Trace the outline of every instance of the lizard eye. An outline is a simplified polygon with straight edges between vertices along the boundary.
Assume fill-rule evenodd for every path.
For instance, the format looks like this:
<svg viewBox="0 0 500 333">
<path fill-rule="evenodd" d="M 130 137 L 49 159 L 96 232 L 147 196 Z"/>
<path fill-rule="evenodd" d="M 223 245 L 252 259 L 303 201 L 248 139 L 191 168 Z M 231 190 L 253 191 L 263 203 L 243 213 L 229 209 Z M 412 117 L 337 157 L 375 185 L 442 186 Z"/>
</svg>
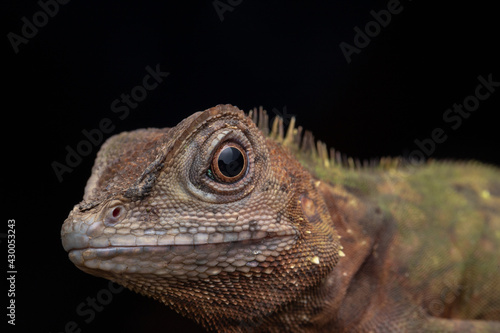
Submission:
<svg viewBox="0 0 500 333">
<path fill-rule="evenodd" d="M 268 153 L 264 136 L 254 131 L 253 124 L 233 119 L 216 118 L 209 126 L 205 126 L 199 134 L 200 138 L 196 143 L 188 146 L 190 150 L 189 159 L 190 168 L 184 169 L 187 173 L 183 179 L 187 179 L 186 185 L 189 191 L 202 201 L 214 203 L 233 202 L 249 194 L 255 187 L 261 179 L 261 175 L 265 175 L 267 165 Z M 247 125 L 252 127 L 248 130 Z"/>
<path fill-rule="evenodd" d="M 113 225 L 117 223 L 124 217 L 125 213 L 125 208 L 121 205 L 115 205 L 117 204 L 113 205 L 109 208 L 108 209 L 105 216 L 104 221 L 106 225 Z"/>
<path fill-rule="evenodd" d="M 211 166 L 207 173 L 209 177 L 213 178 L 225 183 L 233 183 L 241 179 L 246 173 L 248 165 L 248 159 L 247 155 L 242 147 L 236 143 L 231 142 L 223 144 L 218 148 L 213 156 Z"/>
</svg>

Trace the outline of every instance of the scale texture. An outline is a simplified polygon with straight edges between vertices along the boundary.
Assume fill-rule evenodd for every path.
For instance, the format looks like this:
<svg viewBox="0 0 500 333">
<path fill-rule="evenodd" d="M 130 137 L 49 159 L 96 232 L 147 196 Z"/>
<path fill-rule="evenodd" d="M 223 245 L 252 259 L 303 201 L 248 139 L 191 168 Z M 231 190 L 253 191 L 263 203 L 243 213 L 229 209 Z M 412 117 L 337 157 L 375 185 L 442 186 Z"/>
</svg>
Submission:
<svg viewBox="0 0 500 333">
<path fill-rule="evenodd" d="M 500 332 L 500 169 L 476 162 L 428 162 L 417 166 L 393 157 L 365 164 L 342 156 L 295 125 L 295 118 L 285 131 L 282 119 L 276 116 L 270 130 L 267 114 L 261 109 L 245 113 L 230 105 L 220 105 L 202 112 L 197 112 L 172 128 L 139 130 L 121 133 L 108 139 L 99 152 L 81 203 L 75 206 L 62 226 L 62 241 L 71 261 L 80 269 L 90 274 L 109 279 L 157 300 L 213 331 L 237 332 Z"/>
</svg>

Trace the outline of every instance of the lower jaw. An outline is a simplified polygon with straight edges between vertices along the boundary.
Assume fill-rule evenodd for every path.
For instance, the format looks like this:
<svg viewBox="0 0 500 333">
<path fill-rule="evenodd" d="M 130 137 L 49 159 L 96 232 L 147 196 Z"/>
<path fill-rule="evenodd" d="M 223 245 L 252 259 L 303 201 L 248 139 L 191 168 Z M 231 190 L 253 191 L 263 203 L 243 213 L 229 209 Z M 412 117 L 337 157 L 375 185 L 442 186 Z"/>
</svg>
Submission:
<svg viewBox="0 0 500 333">
<path fill-rule="evenodd" d="M 93 275 L 105 277 L 115 274 L 148 274 L 179 278 L 193 278 L 210 276 L 222 271 L 230 272 L 232 270 L 245 272 L 249 269 L 258 265 L 265 258 L 278 255 L 280 251 L 291 248 L 295 241 L 295 236 L 286 236 L 263 239 L 258 241 L 248 241 L 210 244 L 188 245 L 142 246 L 118 246 L 101 248 L 72 249 L 69 253 L 70 260 L 82 270 Z"/>
</svg>

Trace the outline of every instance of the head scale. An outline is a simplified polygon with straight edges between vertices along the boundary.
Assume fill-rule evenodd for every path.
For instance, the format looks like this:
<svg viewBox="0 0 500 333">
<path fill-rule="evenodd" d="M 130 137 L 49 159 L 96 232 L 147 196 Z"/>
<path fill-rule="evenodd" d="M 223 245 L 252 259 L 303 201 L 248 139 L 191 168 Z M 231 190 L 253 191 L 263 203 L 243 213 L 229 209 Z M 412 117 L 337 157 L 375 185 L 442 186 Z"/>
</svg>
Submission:
<svg viewBox="0 0 500 333">
<path fill-rule="evenodd" d="M 73 262 L 81 269 L 91 274 L 107 278 L 161 301 L 183 314 L 199 321 L 207 327 L 250 322 L 256 317 L 267 316 L 295 299 L 318 283 L 336 264 L 339 248 L 338 238 L 331 222 L 331 218 L 310 174 L 296 161 L 288 150 L 263 134 L 243 112 L 230 105 L 221 105 L 194 114 L 173 128 L 141 130 L 120 134 L 109 139 L 100 151 L 85 191 L 84 201 L 73 209 L 62 228 L 63 244 Z"/>
</svg>

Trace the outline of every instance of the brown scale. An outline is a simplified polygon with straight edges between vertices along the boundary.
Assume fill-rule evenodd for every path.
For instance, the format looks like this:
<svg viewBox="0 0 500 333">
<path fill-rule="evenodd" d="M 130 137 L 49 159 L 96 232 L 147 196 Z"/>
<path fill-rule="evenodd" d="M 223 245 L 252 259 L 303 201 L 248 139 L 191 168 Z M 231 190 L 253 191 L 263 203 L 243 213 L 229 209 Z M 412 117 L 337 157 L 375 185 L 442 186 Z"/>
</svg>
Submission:
<svg viewBox="0 0 500 333">
<path fill-rule="evenodd" d="M 496 261 L 499 267 L 491 272 L 477 265 L 471 267 L 482 274 L 453 276 L 460 264 L 457 253 L 432 271 L 433 251 L 415 246 L 435 236 L 425 230 L 440 221 L 422 222 L 429 212 L 420 210 L 425 197 L 413 191 L 410 180 L 434 165 L 408 171 L 406 162 L 396 158 L 386 158 L 376 162 L 363 162 L 346 157 L 315 139 L 311 133 L 295 126 L 294 117 L 286 131 L 281 117 L 275 117 L 269 132 L 269 117 L 262 108 L 250 111 L 248 116 L 231 105 L 220 105 L 189 117 L 173 128 L 140 130 L 119 134 L 109 139 L 100 150 L 81 203 L 71 212 L 62 229 L 63 244 L 73 262 L 85 272 L 112 280 L 140 293 L 158 300 L 183 315 L 195 320 L 208 330 L 227 332 L 408 332 L 440 331 L 500 332 L 499 236 L 495 236 L 500 227 L 498 190 L 492 185 L 489 190 L 454 183 L 456 192 L 484 206 L 489 225 L 472 257 Z M 500 184 L 498 170 L 482 168 L 480 173 L 496 179 L 491 184 Z M 467 291 L 476 289 L 481 302 L 467 301 Z M 450 294 L 441 299 L 443 278 L 447 278 Z M 458 279 L 479 277 L 479 285 L 468 280 L 457 287 Z M 433 313 L 432 305 L 441 300 L 444 306 Z M 461 239 L 462 233 L 452 228 L 454 239 Z M 423 271 L 427 279 L 415 279 Z M 448 216 L 437 212 L 437 218 Z M 419 228 L 407 230 L 413 224 Z"/>
</svg>

